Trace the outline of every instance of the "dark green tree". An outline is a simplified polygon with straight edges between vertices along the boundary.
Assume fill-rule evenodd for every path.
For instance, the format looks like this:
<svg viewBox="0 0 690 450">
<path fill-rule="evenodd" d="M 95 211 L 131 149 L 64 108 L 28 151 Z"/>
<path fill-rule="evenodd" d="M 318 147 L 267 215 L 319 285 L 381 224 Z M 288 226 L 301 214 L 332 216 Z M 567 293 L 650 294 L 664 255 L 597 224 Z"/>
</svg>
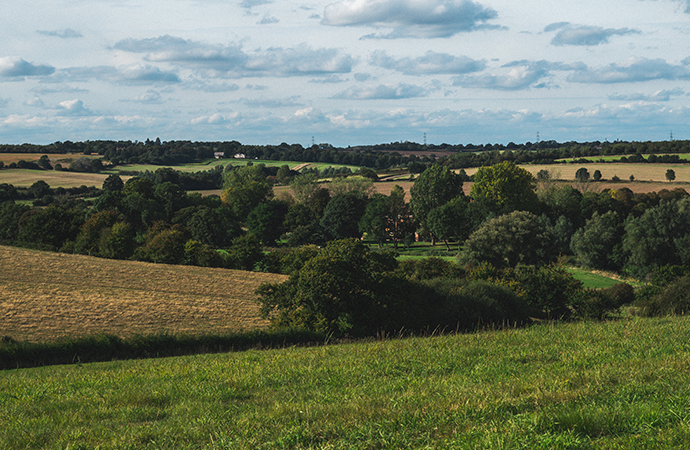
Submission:
<svg viewBox="0 0 690 450">
<path fill-rule="evenodd" d="M 388 216 L 390 209 L 390 204 L 389 197 L 382 194 L 374 194 L 367 205 L 364 213 L 359 222 L 359 231 L 366 234 L 367 238 L 376 242 L 380 247 L 391 237 L 388 228 Z"/>
<path fill-rule="evenodd" d="M 345 193 L 334 196 L 329 202 L 324 211 L 324 215 L 321 219 L 320 224 L 333 239 L 340 239 L 360 237 L 359 222 L 364 213 L 366 205 L 365 202 L 354 193 Z"/>
<path fill-rule="evenodd" d="M 665 201 L 660 202 L 658 206 L 648 209 L 638 218 L 631 217 L 626 221 L 622 249 L 626 258 L 624 269 L 637 276 L 643 276 L 658 267 L 668 264 L 681 264 L 690 262 L 681 260 L 681 255 L 687 255 L 690 246 L 690 242 L 687 237 L 690 232 L 690 197 L 681 200 Z"/>
<path fill-rule="evenodd" d="M 27 243 L 36 244 L 52 247 L 57 250 L 70 242 L 74 242 L 84 221 L 83 212 L 77 210 L 55 205 L 52 205 L 44 209 L 35 209 L 27 211 L 22 215 L 18 223 L 19 227 L 17 235 L 17 240 Z"/>
<path fill-rule="evenodd" d="M 6 240 L 11 241 L 17 238 L 19 227 L 19 221 L 23 214 L 27 212 L 30 208 L 29 206 L 15 203 L 12 201 L 7 201 L 0 203 L 0 240 Z"/>
<path fill-rule="evenodd" d="M 260 204 L 253 209 L 248 215 L 246 223 L 249 232 L 258 238 L 263 245 L 275 245 L 276 242 L 284 232 L 283 222 L 289 210 L 289 206 L 285 201 L 277 200 L 270 200 L 272 201 Z"/>
<path fill-rule="evenodd" d="M 450 251 L 449 240 L 465 241 L 471 232 L 471 223 L 467 218 L 468 202 L 464 196 L 454 199 L 430 211 L 427 217 L 427 225 L 432 234 L 445 243 L 448 251 Z"/>
<path fill-rule="evenodd" d="M 230 268 L 247 271 L 252 271 L 257 264 L 262 260 L 263 254 L 259 239 L 251 234 L 247 234 L 233 239 L 231 244 L 227 251 L 228 255 L 228 264 Z"/>
<path fill-rule="evenodd" d="M 571 249 L 580 262 L 585 266 L 598 269 L 615 270 L 619 268 L 618 262 L 614 250 L 621 243 L 623 232 L 623 224 L 618 215 L 615 211 L 609 211 L 601 215 L 597 212 L 594 213 L 591 219 L 587 221 L 584 227 L 576 231 L 573 236 L 571 242 Z"/>
<path fill-rule="evenodd" d="M 429 213 L 434 209 L 443 205 L 457 197 L 464 196 L 462 179 L 447 167 L 436 164 L 430 166 L 418 176 L 410 190 L 410 208 L 417 223 L 421 224 L 424 230 L 429 231 L 429 225 L 427 221 Z"/>
<path fill-rule="evenodd" d="M 676 177 L 675 172 L 673 169 L 667 169 L 665 176 L 666 179 L 670 182 L 674 181 Z"/>
<path fill-rule="evenodd" d="M 388 302 L 394 300 L 397 293 L 393 286 L 402 282 L 390 273 L 396 268 L 396 260 L 392 254 L 372 252 L 360 241 L 349 239 L 330 242 L 285 282 L 278 284 L 264 284 L 257 290 L 262 306 L 261 310 L 264 317 L 270 317 L 277 326 L 299 327 L 339 335 L 371 335 L 380 330 L 385 330 L 391 317 L 386 317 Z"/>
<path fill-rule="evenodd" d="M 221 196 L 222 201 L 229 206 L 240 220 L 244 221 L 252 210 L 261 203 L 265 202 L 273 196 L 273 189 L 271 184 L 264 173 L 261 167 L 252 165 L 252 166 L 239 167 L 225 173 L 224 182 L 224 190 Z"/>
<path fill-rule="evenodd" d="M 109 192 L 118 191 L 122 190 L 124 186 L 124 182 L 122 180 L 117 174 L 111 174 L 104 180 L 103 184 L 102 189 Z"/>
<path fill-rule="evenodd" d="M 458 257 L 461 264 L 479 264 L 486 262 L 496 267 L 514 267 L 518 264 L 531 265 L 541 265 L 555 261 L 557 255 L 554 249 L 554 240 L 553 231 L 543 219 L 527 211 L 516 211 L 487 221 L 466 240 L 463 250 Z"/>
</svg>

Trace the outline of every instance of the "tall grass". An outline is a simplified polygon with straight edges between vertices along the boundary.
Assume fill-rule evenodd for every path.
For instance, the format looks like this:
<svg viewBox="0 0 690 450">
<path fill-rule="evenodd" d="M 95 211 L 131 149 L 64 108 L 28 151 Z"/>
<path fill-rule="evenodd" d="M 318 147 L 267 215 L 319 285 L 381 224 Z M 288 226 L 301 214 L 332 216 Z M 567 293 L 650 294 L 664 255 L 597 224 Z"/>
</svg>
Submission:
<svg viewBox="0 0 690 450">
<path fill-rule="evenodd" d="M 77 365 L 0 372 L 0 449 L 74 448 L 110 448 L 345 449 L 445 448 L 450 449 L 566 449 L 686 448 L 690 447 L 690 318 L 645 319 L 635 318 L 605 323 L 544 324 L 527 329 L 313 347 L 187 357 Z"/>
</svg>

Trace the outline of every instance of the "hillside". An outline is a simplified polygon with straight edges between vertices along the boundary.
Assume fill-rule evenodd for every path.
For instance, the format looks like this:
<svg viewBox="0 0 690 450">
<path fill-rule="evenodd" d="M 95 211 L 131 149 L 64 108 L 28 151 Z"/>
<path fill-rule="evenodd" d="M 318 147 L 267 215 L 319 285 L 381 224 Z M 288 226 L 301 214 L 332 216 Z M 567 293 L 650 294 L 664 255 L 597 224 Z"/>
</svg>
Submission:
<svg viewBox="0 0 690 450">
<path fill-rule="evenodd" d="M 187 266 L 174 266 L 128 261 L 119 261 L 76 255 L 43 252 L 0 246 L 0 336 L 9 336 L 17 340 L 48 341 L 65 336 L 73 337 L 98 333 L 107 333 L 124 337 L 133 335 L 165 332 L 194 334 L 257 329 L 267 326 L 267 322 L 259 317 L 254 291 L 261 283 L 286 279 L 281 275 Z"/>
<path fill-rule="evenodd" d="M 357 449 L 443 448 L 462 449 L 605 449 L 688 448 L 690 441 L 690 351 L 690 319 L 684 316 L 658 319 L 630 318 L 612 322 L 541 325 L 523 329 L 314 347 L 89 364 L 0 371 L 0 449 L 78 448 Z"/>
</svg>

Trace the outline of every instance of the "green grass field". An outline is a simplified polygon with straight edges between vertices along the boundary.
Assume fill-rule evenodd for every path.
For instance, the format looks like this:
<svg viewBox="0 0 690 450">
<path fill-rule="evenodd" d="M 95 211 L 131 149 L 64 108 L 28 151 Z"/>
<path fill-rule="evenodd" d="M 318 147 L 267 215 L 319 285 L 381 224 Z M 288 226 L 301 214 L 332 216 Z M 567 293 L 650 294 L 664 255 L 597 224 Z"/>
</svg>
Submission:
<svg viewBox="0 0 690 450">
<path fill-rule="evenodd" d="M 543 324 L 527 329 L 491 331 L 469 334 L 212 355 L 37 368 L 0 372 L 0 449 L 142 449 L 403 449 L 604 449 L 689 448 L 690 435 L 690 318 L 643 319 L 634 317 L 606 323 Z"/>
</svg>

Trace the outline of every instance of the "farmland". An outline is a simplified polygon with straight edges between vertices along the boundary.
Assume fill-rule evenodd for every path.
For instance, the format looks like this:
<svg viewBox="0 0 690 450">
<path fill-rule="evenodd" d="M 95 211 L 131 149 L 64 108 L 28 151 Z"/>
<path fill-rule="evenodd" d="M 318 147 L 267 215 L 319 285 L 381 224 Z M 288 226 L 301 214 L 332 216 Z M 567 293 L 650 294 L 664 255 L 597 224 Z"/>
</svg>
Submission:
<svg viewBox="0 0 690 450">
<path fill-rule="evenodd" d="M 601 323 L 545 324 L 523 329 L 301 348 L 51 367 L 0 372 L 0 447 L 7 449 L 72 448 L 127 448 L 340 449 L 401 448 L 571 449 L 686 448 L 690 445 L 690 350 L 690 319 L 684 316 L 658 319 L 631 318 Z"/>
<path fill-rule="evenodd" d="M 0 246 L 0 310 L 0 335 L 20 340 L 49 341 L 59 337 L 72 337 L 102 333 L 109 333 L 124 337 L 136 334 L 152 334 L 164 332 L 194 334 L 249 330 L 265 327 L 268 323 L 259 317 L 254 291 L 262 282 L 275 282 L 286 278 L 280 275 L 185 266 L 174 266 L 136 262 L 111 260 L 84 256 L 42 252 Z"/>
</svg>

